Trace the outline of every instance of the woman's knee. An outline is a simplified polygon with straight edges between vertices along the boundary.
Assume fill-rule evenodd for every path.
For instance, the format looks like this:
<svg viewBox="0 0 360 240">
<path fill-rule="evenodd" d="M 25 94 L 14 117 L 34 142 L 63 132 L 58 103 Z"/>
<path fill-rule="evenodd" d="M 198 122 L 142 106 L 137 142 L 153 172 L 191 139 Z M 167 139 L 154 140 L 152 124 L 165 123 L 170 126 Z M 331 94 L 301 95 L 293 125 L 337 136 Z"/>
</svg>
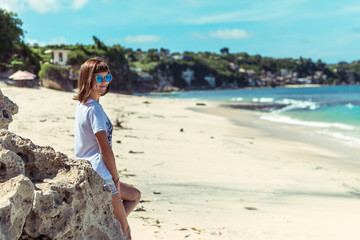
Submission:
<svg viewBox="0 0 360 240">
<path fill-rule="evenodd" d="M 139 203 L 141 198 L 141 193 L 136 187 L 134 190 L 135 200 L 138 204 Z"/>
<path fill-rule="evenodd" d="M 139 202 L 141 198 L 141 192 L 135 187 L 131 185 L 121 182 L 121 197 L 123 200 Z"/>
</svg>

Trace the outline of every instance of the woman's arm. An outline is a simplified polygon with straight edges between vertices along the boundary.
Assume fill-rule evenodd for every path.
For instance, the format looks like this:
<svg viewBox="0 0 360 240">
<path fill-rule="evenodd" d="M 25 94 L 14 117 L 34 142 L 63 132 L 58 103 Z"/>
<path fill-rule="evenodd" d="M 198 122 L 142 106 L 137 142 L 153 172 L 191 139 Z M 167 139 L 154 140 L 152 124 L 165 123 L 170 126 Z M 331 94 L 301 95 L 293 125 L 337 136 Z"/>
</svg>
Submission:
<svg viewBox="0 0 360 240">
<path fill-rule="evenodd" d="M 117 170 L 115 162 L 115 158 L 111 147 L 110 145 L 105 131 L 100 131 L 96 133 L 95 132 L 95 136 L 100 149 L 100 152 L 104 160 L 104 162 L 107 168 L 112 176 L 112 177 L 115 182 L 118 178 Z"/>
<path fill-rule="evenodd" d="M 118 180 L 117 167 L 116 169 L 115 158 L 112 149 L 110 145 L 105 131 L 100 131 L 95 134 L 95 136 L 100 149 L 100 152 L 104 160 L 104 162 L 110 173 L 115 183 L 116 189 L 117 187 L 118 194 L 113 194 L 112 198 L 114 208 L 117 207 L 114 210 L 114 214 L 120 223 L 122 227 L 123 232 L 128 239 L 131 239 L 131 235 L 129 226 L 127 220 L 125 209 L 120 196 L 121 196 L 120 181 Z M 115 200 L 115 205 L 114 203 Z"/>
</svg>

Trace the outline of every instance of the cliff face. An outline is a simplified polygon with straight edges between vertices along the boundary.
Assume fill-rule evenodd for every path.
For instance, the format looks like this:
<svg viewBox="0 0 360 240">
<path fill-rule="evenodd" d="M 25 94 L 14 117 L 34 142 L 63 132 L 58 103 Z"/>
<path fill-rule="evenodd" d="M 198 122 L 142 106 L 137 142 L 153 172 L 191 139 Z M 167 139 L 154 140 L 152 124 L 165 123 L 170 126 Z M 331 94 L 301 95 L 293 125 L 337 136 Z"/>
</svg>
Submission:
<svg viewBox="0 0 360 240">
<path fill-rule="evenodd" d="M 174 86 L 182 89 L 213 88 L 217 86 L 211 86 L 204 78 L 209 75 L 214 75 L 214 73 L 208 68 L 199 64 L 191 65 L 176 63 L 172 63 L 170 64 L 161 64 L 156 67 L 153 73 L 154 78 L 158 80 L 157 84 L 161 90 L 163 88 L 166 86 Z"/>
<path fill-rule="evenodd" d="M 245 86 L 245 79 L 242 75 L 236 76 L 227 76 L 226 74 L 222 74 L 206 65 L 200 62 L 196 62 L 192 64 L 181 63 L 175 62 L 170 63 L 162 63 L 157 66 L 151 73 L 154 79 L 153 83 L 155 87 L 158 91 L 163 91 L 164 89 L 168 89 L 172 87 L 189 90 L 196 89 L 207 89 L 226 88 L 241 87 Z"/>
<path fill-rule="evenodd" d="M 0 239 L 125 239 L 121 231 L 121 226 L 112 213 L 111 194 L 103 188 L 103 180 L 92 168 L 88 162 L 79 160 L 73 160 L 49 147 L 43 147 L 33 144 L 31 140 L 23 138 L 2 128 L 0 135 Z M 7 99 L 1 102 L 1 107 L 9 113 L 13 114 L 17 112 L 17 107 L 0 92 L 0 99 Z M 0 120 L 2 126 L 8 126 L 8 117 Z"/>
<path fill-rule="evenodd" d="M 132 84 L 133 78 L 133 74 L 130 72 L 129 67 L 126 61 L 124 61 L 120 63 L 114 62 L 109 62 L 109 66 L 111 70 L 111 72 L 114 78 L 115 79 L 111 82 L 110 89 L 114 91 L 128 92 L 132 92 L 133 88 Z"/>
</svg>

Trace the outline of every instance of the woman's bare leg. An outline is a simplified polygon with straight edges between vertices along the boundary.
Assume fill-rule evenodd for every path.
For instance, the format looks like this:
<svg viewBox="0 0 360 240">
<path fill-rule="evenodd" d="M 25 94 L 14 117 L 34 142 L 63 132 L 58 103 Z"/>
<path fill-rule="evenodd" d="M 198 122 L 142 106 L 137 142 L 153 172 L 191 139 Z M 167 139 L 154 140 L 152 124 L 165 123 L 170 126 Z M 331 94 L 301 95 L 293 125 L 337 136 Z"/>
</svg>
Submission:
<svg viewBox="0 0 360 240">
<path fill-rule="evenodd" d="M 113 212 L 115 216 L 120 223 L 124 234 L 128 239 L 131 239 L 131 233 L 130 228 L 127 221 L 126 213 L 121 197 L 119 193 L 117 193 L 112 195 L 112 198 Z"/>
<path fill-rule="evenodd" d="M 121 182 L 120 183 L 121 194 L 121 198 L 123 201 L 123 205 L 125 209 L 126 215 L 127 216 L 130 214 L 139 202 L 141 197 L 141 193 L 138 189 L 131 185 Z"/>
</svg>

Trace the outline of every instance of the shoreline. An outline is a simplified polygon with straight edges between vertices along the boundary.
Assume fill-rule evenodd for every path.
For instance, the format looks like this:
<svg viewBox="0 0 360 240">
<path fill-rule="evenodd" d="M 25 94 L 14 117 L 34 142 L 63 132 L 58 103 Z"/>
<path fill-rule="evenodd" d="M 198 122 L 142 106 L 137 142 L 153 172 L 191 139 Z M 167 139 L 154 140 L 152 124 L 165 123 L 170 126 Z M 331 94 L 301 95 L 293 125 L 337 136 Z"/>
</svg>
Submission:
<svg viewBox="0 0 360 240">
<path fill-rule="evenodd" d="M 273 138 L 282 139 L 287 141 L 298 142 L 315 146 L 324 149 L 331 149 L 335 154 L 327 159 L 332 159 L 333 163 L 337 165 L 336 161 L 339 160 L 339 156 L 341 156 L 341 161 L 347 161 L 348 166 L 345 169 L 359 173 L 360 171 L 360 162 L 358 159 L 358 147 L 354 146 L 348 145 L 341 140 L 334 137 L 327 137 L 314 132 L 312 127 L 300 125 L 296 125 L 284 122 L 276 122 L 260 118 L 260 114 L 263 112 L 263 108 L 274 107 L 274 104 L 247 103 L 241 104 L 237 104 L 234 106 L 227 105 L 222 102 L 218 102 L 212 108 L 202 109 L 191 109 L 199 112 L 224 117 L 237 126 L 244 126 L 255 129 L 259 129 L 263 134 L 265 136 L 270 136 Z M 245 114 L 248 118 L 243 119 Z"/>
<path fill-rule="evenodd" d="M 188 89 L 190 90 L 184 89 L 165 91 L 152 91 L 145 93 L 134 92 L 133 94 L 136 95 L 141 94 L 139 95 L 146 94 L 164 94 L 164 95 L 178 92 L 195 91 L 209 91 L 228 90 L 248 89 L 262 89 L 281 88 L 309 88 L 322 87 L 335 86 L 337 85 L 332 85 L 314 84 L 288 84 L 284 85 L 272 87 L 270 86 L 254 87 L 245 87 L 227 88 L 223 88 L 203 89 Z M 353 84 L 346 84 L 349 85 L 355 85 Z"/>
<path fill-rule="evenodd" d="M 360 237 L 357 226 L 360 221 L 360 182 L 358 165 L 353 162 L 352 151 L 339 151 L 327 141 L 321 141 L 302 128 L 295 127 L 259 119 L 255 112 L 233 109 L 218 108 L 217 103 L 207 102 L 205 106 L 195 104 L 198 102 L 173 99 L 157 99 L 109 93 L 99 100 L 113 124 L 119 119 L 123 128 L 114 128 L 113 137 L 113 149 L 122 181 L 134 185 L 142 191 L 142 201 L 134 212 L 130 214 L 129 221 L 134 239 L 215 239 L 265 239 L 269 240 L 290 239 L 294 240 L 301 239 L 356 239 Z M 9 130 L 32 140 L 36 145 L 51 146 L 57 151 L 73 156 L 73 131 L 76 102 L 72 98 L 75 92 L 61 92 L 44 88 L 36 89 L 23 89 L 10 87 L 1 89 L 2 93 L 19 106 L 19 111 L 10 125 Z"/>
</svg>

